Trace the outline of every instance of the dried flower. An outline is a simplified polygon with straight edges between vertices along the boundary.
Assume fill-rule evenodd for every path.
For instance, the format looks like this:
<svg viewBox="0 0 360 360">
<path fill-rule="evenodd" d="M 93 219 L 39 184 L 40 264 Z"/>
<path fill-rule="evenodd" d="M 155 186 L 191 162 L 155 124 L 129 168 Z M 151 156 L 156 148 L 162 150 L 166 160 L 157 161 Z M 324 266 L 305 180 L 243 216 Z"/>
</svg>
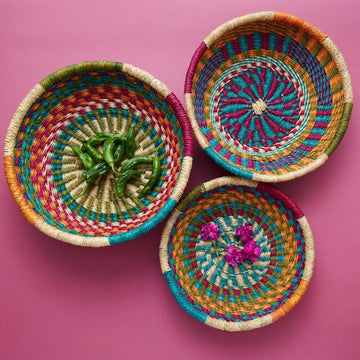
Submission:
<svg viewBox="0 0 360 360">
<path fill-rule="evenodd" d="M 227 252 L 225 256 L 226 261 L 233 267 L 237 266 L 238 264 L 239 263 L 244 260 L 244 257 L 241 250 L 236 248 L 235 246 L 231 246 L 226 248 Z"/>
<path fill-rule="evenodd" d="M 202 232 L 201 235 L 203 240 L 217 240 L 218 237 L 221 232 L 219 229 L 218 224 L 216 224 L 208 223 L 208 224 L 202 227 L 201 232 Z"/>
<path fill-rule="evenodd" d="M 241 239 L 245 242 L 249 241 L 253 239 L 253 229 L 252 224 L 248 223 L 246 223 L 246 224 L 237 228 L 235 234 L 237 236 L 241 236 Z"/>
<path fill-rule="evenodd" d="M 260 252 L 261 248 L 258 246 L 256 246 L 253 251 L 249 258 L 251 262 L 253 262 L 257 260 L 260 256 Z"/>
</svg>

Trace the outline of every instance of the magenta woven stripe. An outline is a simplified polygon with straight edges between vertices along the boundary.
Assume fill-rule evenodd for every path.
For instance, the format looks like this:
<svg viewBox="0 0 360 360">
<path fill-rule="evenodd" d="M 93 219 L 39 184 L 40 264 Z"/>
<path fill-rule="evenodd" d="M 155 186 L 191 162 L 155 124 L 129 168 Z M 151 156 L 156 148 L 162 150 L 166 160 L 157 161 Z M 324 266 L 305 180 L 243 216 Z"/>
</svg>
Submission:
<svg viewBox="0 0 360 360">
<path fill-rule="evenodd" d="M 269 185 L 263 183 L 259 183 L 256 189 L 259 191 L 264 191 L 268 193 L 274 197 L 280 199 L 293 213 L 296 220 L 304 216 L 304 214 L 298 206 L 286 195 L 280 191 L 273 187 Z"/>
<path fill-rule="evenodd" d="M 177 117 L 183 132 L 184 140 L 184 156 L 188 156 L 193 157 L 193 143 L 192 132 L 189 121 L 188 117 L 182 105 L 174 93 L 170 93 L 165 99 L 166 103 L 168 103 L 174 110 L 175 114 Z"/>
<path fill-rule="evenodd" d="M 207 45 L 203 41 L 195 52 L 191 60 L 186 76 L 185 84 L 184 93 L 189 93 L 191 92 L 192 82 L 193 75 L 195 74 L 196 67 L 200 59 L 204 52 L 207 48 Z"/>
</svg>

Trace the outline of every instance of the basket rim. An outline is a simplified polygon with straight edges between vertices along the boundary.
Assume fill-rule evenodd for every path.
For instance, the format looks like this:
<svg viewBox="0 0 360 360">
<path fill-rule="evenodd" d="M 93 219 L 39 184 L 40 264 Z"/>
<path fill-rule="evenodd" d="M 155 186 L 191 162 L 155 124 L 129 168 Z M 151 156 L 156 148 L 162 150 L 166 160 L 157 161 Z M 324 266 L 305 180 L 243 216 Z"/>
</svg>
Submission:
<svg viewBox="0 0 360 360">
<path fill-rule="evenodd" d="M 161 269 L 164 276 L 174 297 L 181 307 L 193 317 L 211 327 L 228 331 L 244 331 L 254 329 L 268 325 L 278 320 L 286 314 L 298 303 L 305 292 L 311 279 L 313 271 L 315 257 L 315 253 L 313 237 L 309 223 L 301 210 L 287 195 L 268 184 L 258 182 L 239 177 L 231 176 L 226 176 L 211 180 L 200 185 L 191 190 L 177 206 L 173 211 L 167 222 L 162 234 L 159 250 L 159 254 Z M 174 273 L 169 264 L 168 242 L 173 226 L 188 204 L 193 201 L 201 195 L 214 189 L 225 185 L 250 187 L 265 191 L 276 198 L 280 199 L 286 206 L 294 212 L 294 216 L 303 232 L 305 240 L 305 264 L 304 271 L 299 286 L 280 308 L 267 315 L 250 320 L 241 322 L 230 322 L 210 317 L 205 312 L 195 309 L 189 301 L 181 294 L 181 290 L 179 286 L 176 282 Z"/>
<path fill-rule="evenodd" d="M 189 178 L 192 166 L 193 148 L 193 139 L 188 117 L 181 103 L 174 93 L 162 82 L 146 71 L 132 65 L 125 63 L 109 61 L 86 61 L 63 67 L 48 75 L 32 88 L 18 106 L 11 120 L 6 133 L 4 145 L 4 169 L 9 189 L 16 203 L 27 220 L 45 234 L 58 240 L 80 246 L 95 247 L 107 246 L 129 241 L 147 232 L 161 222 L 170 212 L 178 202 L 185 188 Z M 127 74 L 142 81 L 157 91 L 174 111 L 183 133 L 184 149 L 180 175 L 170 197 L 161 209 L 150 219 L 141 225 L 129 231 L 117 235 L 103 236 L 97 236 L 77 235 L 64 232 L 48 224 L 34 210 L 21 191 L 16 178 L 13 160 L 16 135 L 27 112 L 38 98 L 51 87 L 66 78 L 85 71 L 92 72 L 98 71 L 121 72 Z"/>
<path fill-rule="evenodd" d="M 291 180 L 302 176 L 316 169 L 327 161 L 329 157 L 339 145 L 345 134 L 352 111 L 353 99 L 353 92 L 350 74 L 344 59 L 340 51 L 328 35 L 323 32 L 318 28 L 304 20 L 294 15 L 273 11 L 262 11 L 235 18 L 224 23 L 213 30 L 201 43 L 194 53 L 191 60 L 186 74 L 184 90 L 185 106 L 196 139 L 203 150 L 218 164 L 235 175 L 258 181 L 267 182 L 278 182 Z M 338 69 L 343 82 L 344 96 L 344 104 L 342 116 L 339 119 L 339 125 L 331 141 L 325 151 L 310 163 L 297 170 L 283 174 L 278 175 L 274 174 L 264 174 L 240 169 L 214 151 L 201 131 L 196 119 L 191 90 L 194 74 L 203 53 L 220 37 L 228 31 L 243 25 L 260 20 L 264 20 L 277 22 L 294 23 L 305 32 L 319 40 L 329 53 L 333 59 Z"/>
</svg>

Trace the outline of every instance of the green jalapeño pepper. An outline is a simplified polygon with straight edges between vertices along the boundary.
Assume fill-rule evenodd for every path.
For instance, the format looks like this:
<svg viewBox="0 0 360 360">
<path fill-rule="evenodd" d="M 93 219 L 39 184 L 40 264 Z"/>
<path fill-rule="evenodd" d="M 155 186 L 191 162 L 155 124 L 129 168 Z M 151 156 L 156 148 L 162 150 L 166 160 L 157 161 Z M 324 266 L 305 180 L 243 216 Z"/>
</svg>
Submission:
<svg viewBox="0 0 360 360">
<path fill-rule="evenodd" d="M 122 199 L 123 199 L 125 190 L 125 186 L 128 181 L 134 176 L 140 176 L 141 174 L 140 172 L 136 170 L 130 169 L 125 172 L 121 173 L 116 183 L 116 187 L 115 189 L 118 196 Z"/>
<path fill-rule="evenodd" d="M 118 173 L 115 168 L 115 161 L 114 156 L 115 142 L 118 141 L 122 141 L 122 143 L 125 139 L 125 137 L 121 135 L 117 135 L 113 134 L 115 135 L 110 135 L 104 143 L 103 148 L 103 157 L 105 161 L 116 175 L 118 175 Z"/>
<path fill-rule="evenodd" d="M 161 170 L 161 164 L 159 159 L 156 155 L 154 159 L 153 158 L 153 163 L 152 172 L 151 176 L 148 182 L 140 192 L 138 195 L 138 199 L 139 198 L 143 197 L 146 193 L 152 189 L 158 181 L 160 176 Z"/>
<path fill-rule="evenodd" d="M 129 159 L 133 158 L 136 149 L 135 132 L 134 128 L 130 128 L 126 136 L 126 152 Z"/>
<path fill-rule="evenodd" d="M 90 169 L 83 173 L 82 175 L 88 183 L 93 183 L 97 178 L 98 177 L 107 173 L 109 170 L 110 169 L 107 163 L 106 162 L 102 162 L 97 164 Z"/>
<path fill-rule="evenodd" d="M 141 164 L 151 164 L 153 163 L 153 159 L 152 157 L 144 156 L 136 156 L 130 159 L 125 162 L 124 163 L 121 168 L 120 173 L 122 173 L 137 166 Z"/>
<path fill-rule="evenodd" d="M 105 141 L 108 137 L 112 135 L 111 133 L 107 132 L 103 131 L 105 132 L 100 132 L 93 135 L 87 140 L 83 143 L 86 143 L 92 146 L 96 146 L 99 145 Z"/>
<path fill-rule="evenodd" d="M 71 149 L 73 150 L 75 154 L 77 154 L 79 158 L 83 164 L 85 169 L 87 170 L 94 166 L 95 164 L 94 160 L 92 159 L 90 155 L 81 151 L 81 149 L 74 145 L 71 145 Z"/>
<path fill-rule="evenodd" d="M 114 151 L 114 158 L 115 166 L 117 166 L 122 160 L 124 156 L 125 152 L 125 144 L 121 143 L 120 143 L 116 145 Z"/>
<path fill-rule="evenodd" d="M 94 160 L 98 162 L 102 161 L 103 159 L 103 157 L 101 153 L 92 145 L 86 142 L 86 143 L 83 144 L 81 149 L 83 152 L 87 152 L 92 158 Z"/>
</svg>

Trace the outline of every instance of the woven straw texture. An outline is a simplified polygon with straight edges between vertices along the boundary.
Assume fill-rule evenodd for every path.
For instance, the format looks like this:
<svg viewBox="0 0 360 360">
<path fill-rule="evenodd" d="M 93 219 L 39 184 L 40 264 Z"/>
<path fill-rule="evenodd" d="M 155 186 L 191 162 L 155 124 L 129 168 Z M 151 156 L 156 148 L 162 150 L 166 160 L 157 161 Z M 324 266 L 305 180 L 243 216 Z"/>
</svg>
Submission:
<svg viewBox="0 0 360 360">
<path fill-rule="evenodd" d="M 224 330 L 233 331 L 249 330 L 270 324 L 289 312 L 300 299 L 307 287 L 311 278 L 314 260 L 314 248 L 312 234 L 308 223 L 302 212 L 287 196 L 270 186 L 241 178 L 225 177 L 213 180 L 194 189 L 175 209 L 164 230 L 160 247 L 160 258 L 162 270 L 172 292 L 179 304 L 193 317 L 210 326 Z M 254 240 L 261 249 L 259 258 L 252 263 L 246 260 L 242 261 L 235 267 L 230 266 L 224 255 L 224 249 L 236 243 L 235 229 L 249 222 L 254 230 Z M 203 240 L 201 233 L 202 227 L 208 223 L 217 224 L 222 233 L 216 241 Z"/>
<path fill-rule="evenodd" d="M 215 161 L 234 174 L 258 181 L 273 182 L 288 180 L 304 175 L 324 163 L 340 142 L 347 127 L 352 108 L 353 97 L 350 77 L 342 55 L 327 35 L 304 21 L 293 16 L 274 12 L 263 12 L 235 19 L 219 27 L 207 37 L 194 54 L 188 70 L 185 86 L 186 107 L 195 134 L 201 146 Z"/>
<path fill-rule="evenodd" d="M 186 185 L 190 173 L 192 161 L 192 143 L 191 130 L 185 111 L 173 93 L 164 85 L 149 74 L 128 64 L 105 62 L 86 62 L 64 68 L 47 77 L 33 89 L 20 105 L 10 124 L 5 141 L 5 171 L 10 189 L 17 203 L 28 220 L 47 235 L 73 244 L 87 246 L 106 246 L 130 240 L 148 231 L 165 218 L 178 201 Z M 126 187 L 127 197 L 125 202 L 117 196 L 115 190 L 115 178 L 111 172 L 102 177 L 90 193 L 77 198 L 86 185 L 82 175 L 84 171 L 78 158 L 71 149 L 71 145 L 81 146 L 83 140 L 101 131 L 123 134 L 131 127 L 135 128 L 137 149 L 135 155 L 159 156 L 161 163 L 161 173 L 159 182 L 144 198 L 137 199 L 138 193 L 151 176 L 151 169 L 144 169 L 141 179 L 130 181 Z"/>
</svg>

